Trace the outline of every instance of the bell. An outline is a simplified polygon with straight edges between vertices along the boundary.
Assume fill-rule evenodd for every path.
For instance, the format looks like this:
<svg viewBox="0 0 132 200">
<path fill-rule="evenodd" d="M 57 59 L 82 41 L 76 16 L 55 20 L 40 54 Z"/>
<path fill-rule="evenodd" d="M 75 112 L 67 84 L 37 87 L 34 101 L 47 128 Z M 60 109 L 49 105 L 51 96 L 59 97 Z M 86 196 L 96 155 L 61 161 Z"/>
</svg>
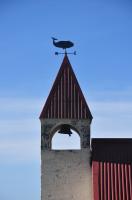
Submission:
<svg viewBox="0 0 132 200">
<path fill-rule="evenodd" d="M 72 131 L 71 133 L 70 126 L 65 124 L 63 125 L 62 125 L 59 131 L 58 132 L 58 133 L 63 134 L 68 134 L 70 137 L 72 133 Z"/>
</svg>

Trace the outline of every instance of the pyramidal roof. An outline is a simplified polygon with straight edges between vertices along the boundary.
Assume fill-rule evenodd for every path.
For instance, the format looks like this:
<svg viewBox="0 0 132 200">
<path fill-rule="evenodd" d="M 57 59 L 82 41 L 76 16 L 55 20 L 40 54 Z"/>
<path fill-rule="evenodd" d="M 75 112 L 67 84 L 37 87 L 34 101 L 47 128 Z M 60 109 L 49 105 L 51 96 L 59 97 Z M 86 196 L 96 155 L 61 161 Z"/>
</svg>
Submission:
<svg viewBox="0 0 132 200">
<path fill-rule="evenodd" d="M 88 106 L 85 99 L 78 82 L 71 65 L 67 56 L 68 55 L 65 55 L 62 63 L 56 78 L 46 102 L 40 115 L 40 119 L 49 118 L 55 118 L 60 119 L 64 118 L 73 119 L 88 119 L 92 120 L 92 116 Z"/>
</svg>

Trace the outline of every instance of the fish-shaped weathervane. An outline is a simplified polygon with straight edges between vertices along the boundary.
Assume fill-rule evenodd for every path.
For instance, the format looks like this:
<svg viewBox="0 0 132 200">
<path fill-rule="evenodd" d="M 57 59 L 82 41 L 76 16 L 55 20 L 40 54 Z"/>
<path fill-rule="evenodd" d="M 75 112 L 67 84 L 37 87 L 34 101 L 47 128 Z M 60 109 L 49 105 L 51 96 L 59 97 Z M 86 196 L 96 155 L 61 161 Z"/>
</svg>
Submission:
<svg viewBox="0 0 132 200">
<path fill-rule="evenodd" d="M 55 52 L 56 55 L 61 54 L 72 54 L 76 55 L 76 51 L 75 51 L 72 53 L 67 53 L 66 49 L 69 48 L 70 48 L 74 46 L 74 43 L 70 41 L 56 41 L 59 39 L 57 39 L 53 37 L 52 36 L 53 41 L 53 45 L 59 48 L 61 48 L 65 50 L 65 52 L 63 53 Z"/>
</svg>

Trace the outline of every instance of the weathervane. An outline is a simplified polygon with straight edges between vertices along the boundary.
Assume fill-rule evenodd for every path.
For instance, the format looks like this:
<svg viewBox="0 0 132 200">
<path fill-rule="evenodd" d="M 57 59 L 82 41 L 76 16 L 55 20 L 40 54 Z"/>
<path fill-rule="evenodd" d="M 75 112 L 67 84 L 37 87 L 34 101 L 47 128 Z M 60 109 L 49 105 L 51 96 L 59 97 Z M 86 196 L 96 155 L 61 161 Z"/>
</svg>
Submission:
<svg viewBox="0 0 132 200">
<path fill-rule="evenodd" d="M 56 52 L 55 51 L 55 55 L 63 54 L 71 54 L 76 55 L 76 51 L 72 52 L 69 52 L 67 53 L 66 49 L 68 48 L 72 48 L 70 47 L 74 46 L 74 43 L 70 41 L 61 41 L 56 42 L 54 41 L 59 40 L 57 39 L 53 37 L 52 36 L 53 41 L 53 45 L 59 48 L 60 48 L 64 49 L 64 53 Z"/>
</svg>

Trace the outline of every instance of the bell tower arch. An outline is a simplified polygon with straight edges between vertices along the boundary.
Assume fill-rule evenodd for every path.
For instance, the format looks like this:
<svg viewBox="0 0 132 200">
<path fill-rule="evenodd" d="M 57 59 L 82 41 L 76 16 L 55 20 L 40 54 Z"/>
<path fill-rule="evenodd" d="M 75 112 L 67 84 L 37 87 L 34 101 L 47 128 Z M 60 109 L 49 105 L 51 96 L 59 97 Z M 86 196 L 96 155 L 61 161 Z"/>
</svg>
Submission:
<svg viewBox="0 0 132 200">
<path fill-rule="evenodd" d="M 90 110 L 87 104 L 78 82 L 68 58 L 67 55 L 65 55 L 61 66 L 51 90 L 40 115 L 41 127 L 41 200 L 68 200 L 72 199 L 79 200 L 91 200 L 91 180 L 90 155 L 90 128 L 92 117 Z M 52 150 L 52 138 L 57 130 L 60 134 L 67 134 L 72 137 L 71 129 L 75 130 L 79 134 L 81 143 L 81 150 Z"/>
</svg>

